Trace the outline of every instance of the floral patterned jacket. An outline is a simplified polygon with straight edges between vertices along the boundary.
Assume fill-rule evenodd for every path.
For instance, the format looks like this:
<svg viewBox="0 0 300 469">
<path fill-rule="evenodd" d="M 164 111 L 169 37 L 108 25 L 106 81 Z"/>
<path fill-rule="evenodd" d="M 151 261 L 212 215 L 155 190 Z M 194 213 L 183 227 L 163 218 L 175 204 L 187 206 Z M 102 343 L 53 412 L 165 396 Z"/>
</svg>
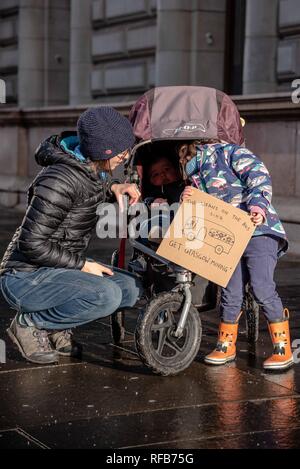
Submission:
<svg viewBox="0 0 300 469">
<path fill-rule="evenodd" d="M 250 211 L 251 207 L 260 207 L 265 212 L 265 222 L 255 229 L 254 236 L 265 235 L 271 235 L 279 238 L 280 242 L 278 255 L 282 255 L 288 248 L 288 243 L 286 234 L 282 224 L 274 208 L 271 203 L 272 195 L 272 185 L 269 173 L 263 162 L 248 149 L 232 144 L 226 144 L 219 143 L 215 144 L 198 145 L 197 149 L 197 155 L 187 163 L 186 168 L 187 176 L 193 181 L 192 185 L 197 187 L 201 190 L 210 194 L 245 211 Z"/>
</svg>

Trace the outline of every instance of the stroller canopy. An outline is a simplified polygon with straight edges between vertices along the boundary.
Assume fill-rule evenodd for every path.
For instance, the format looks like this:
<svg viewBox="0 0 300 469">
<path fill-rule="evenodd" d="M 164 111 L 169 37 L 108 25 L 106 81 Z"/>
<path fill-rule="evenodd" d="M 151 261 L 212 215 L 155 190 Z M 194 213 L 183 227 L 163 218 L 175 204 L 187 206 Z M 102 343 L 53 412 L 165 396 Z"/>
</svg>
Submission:
<svg viewBox="0 0 300 469">
<path fill-rule="evenodd" d="M 135 135 L 139 141 L 152 140 L 172 140 L 217 139 L 240 145 L 244 142 L 243 132 L 238 109 L 229 96 L 222 92 L 213 88 L 190 86 L 171 86 L 169 87 L 158 87 L 150 90 L 140 97 L 130 111 L 129 118 L 134 130 Z"/>
</svg>

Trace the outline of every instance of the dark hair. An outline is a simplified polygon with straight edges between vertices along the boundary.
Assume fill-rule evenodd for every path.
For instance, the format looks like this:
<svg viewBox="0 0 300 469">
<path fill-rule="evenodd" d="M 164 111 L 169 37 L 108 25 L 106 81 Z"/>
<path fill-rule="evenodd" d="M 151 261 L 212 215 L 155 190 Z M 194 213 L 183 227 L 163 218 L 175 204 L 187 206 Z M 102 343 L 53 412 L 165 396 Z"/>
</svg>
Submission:
<svg viewBox="0 0 300 469">
<path fill-rule="evenodd" d="M 92 161 L 90 164 L 90 165 L 96 174 L 99 172 L 106 172 L 112 175 L 112 170 L 111 172 L 110 164 L 109 160 L 100 160 L 96 161 Z"/>
<path fill-rule="evenodd" d="M 146 173 L 149 173 L 150 168 L 156 163 L 162 159 L 167 159 L 176 169 L 179 168 L 179 160 L 177 152 L 175 150 L 175 146 L 174 142 L 167 141 L 160 141 L 156 142 L 152 142 L 148 147 L 148 151 L 141 160 L 141 163 Z"/>
<path fill-rule="evenodd" d="M 144 166 L 145 171 L 145 175 L 148 177 L 150 177 L 150 173 L 151 169 L 153 166 L 154 165 L 163 159 L 165 159 L 172 164 L 172 165 L 176 170 L 179 169 L 179 165 L 177 161 L 175 161 L 175 159 L 170 157 L 169 155 L 162 153 L 160 154 L 156 154 L 149 163 Z"/>
</svg>

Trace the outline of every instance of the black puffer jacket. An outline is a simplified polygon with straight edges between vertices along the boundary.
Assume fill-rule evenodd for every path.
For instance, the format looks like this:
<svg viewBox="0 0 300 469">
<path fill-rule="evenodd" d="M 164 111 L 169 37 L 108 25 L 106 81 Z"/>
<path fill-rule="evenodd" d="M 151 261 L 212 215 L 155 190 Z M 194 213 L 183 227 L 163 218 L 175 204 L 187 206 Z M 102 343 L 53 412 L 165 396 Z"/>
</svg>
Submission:
<svg viewBox="0 0 300 469">
<path fill-rule="evenodd" d="M 67 134 L 63 132 L 62 136 L 52 136 L 40 145 L 36 152 L 35 158 L 38 164 L 44 167 L 35 178 L 28 191 L 28 207 L 21 225 L 16 231 L 5 253 L 0 266 L 0 275 L 9 270 L 32 271 L 42 266 L 58 268 L 81 269 L 85 262 L 85 253 L 97 221 L 96 210 L 99 203 L 103 201 L 112 201 L 113 197 L 109 189 L 112 181 L 104 182 L 97 176 L 87 163 L 81 163 L 60 146 L 61 138 Z"/>
</svg>

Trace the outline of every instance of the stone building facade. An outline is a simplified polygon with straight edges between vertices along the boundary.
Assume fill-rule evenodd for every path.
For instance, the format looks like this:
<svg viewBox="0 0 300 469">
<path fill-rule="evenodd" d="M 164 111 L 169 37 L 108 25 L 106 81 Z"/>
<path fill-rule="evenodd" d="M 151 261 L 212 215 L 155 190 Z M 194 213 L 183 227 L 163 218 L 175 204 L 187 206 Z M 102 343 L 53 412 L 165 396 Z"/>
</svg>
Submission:
<svg viewBox="0 0 300 469">
<path fill-rule="evenodd" d="M 74 105 L 93 102 L 129 101 L 154 85 L 178 85 L 183 84 L 211 86 L 222 89 L 231 94 L 247 94 L 272 93 L 290 89 L 291 80 L 300 76 L 300 0 L 0 0 L 0 77 L 6 82 L 7 102 L 24 107 L 34 107 L 67 104 Z"/>
<path fill-rule="evenodd" d="M 300 77 L 300 0 L 0 0 L 0 205 L 25 208 L 27 187 L 39 169 L 34 161 L 34 151 L 41 140 L 64 129 L 74 129 L 79 115 L 89 104 L 110 103 L 126 115 L 135 99 L 148 89 L 156 85 L 199 85 L 216 87 L 232 95 L 247 124 L 245 129 L 247 146 L 263 158 L 272 176 L 275 203 L 289 235 L 292 254 L 300 255 L 300 79 L 295 103 L 291 100 L 292 82 Z"/>
</svg>

